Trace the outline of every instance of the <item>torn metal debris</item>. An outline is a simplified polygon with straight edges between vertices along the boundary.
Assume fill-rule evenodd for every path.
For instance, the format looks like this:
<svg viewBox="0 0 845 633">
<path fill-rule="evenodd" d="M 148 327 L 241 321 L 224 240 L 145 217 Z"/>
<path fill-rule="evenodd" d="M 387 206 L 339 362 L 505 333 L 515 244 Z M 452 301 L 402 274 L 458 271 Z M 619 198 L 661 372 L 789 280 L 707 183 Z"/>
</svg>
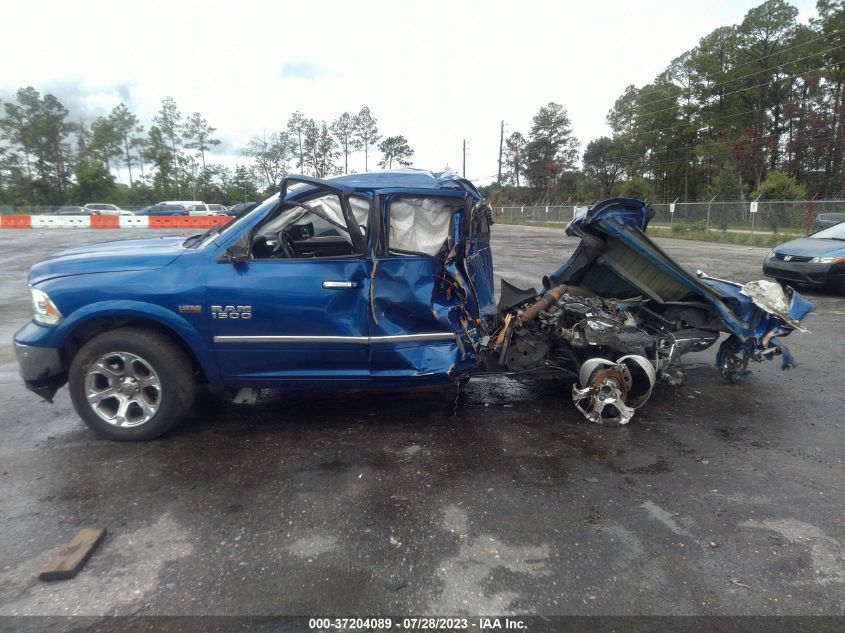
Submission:
<svg viewBox="0 0 845 633">
<path fill-rule="evenodd" d="M 785 369 L 793 364 L 792 356 L 780 340 L 794 329 L 805 330 L 799 323 L 814 307 L 796 292 L 764 280 L 743 285 L 702 274 L 693 276 L 676 263 L 645 235 L 650 213 L 644 201 L 614 198 L 600 203 L 575 218 L 566 229 L 568 234 L 582 239 L 572 256 L 557 270 L 543 280 L 545 292 L 519 289 L 503 280 L 498 319 L 499 330 L 487 355 L 496 361 L 485 366 L 488 371 L 505 370 L 515 373 L 569 373 L 577 378 L 572 388 L 572 401 L 585 418 L 593 422 L 626 424 L 648 399 L 656 382 L 680 387 L 685 378 L 681 357 L 688 352 L 705 350 L 717 342 L 722 333 L 729 334 L 717 353 L 717 365 L 724 378 L 731 382 L 746 375 L 748 362 L 767 360 L 780 355 Z"/>
</svg>

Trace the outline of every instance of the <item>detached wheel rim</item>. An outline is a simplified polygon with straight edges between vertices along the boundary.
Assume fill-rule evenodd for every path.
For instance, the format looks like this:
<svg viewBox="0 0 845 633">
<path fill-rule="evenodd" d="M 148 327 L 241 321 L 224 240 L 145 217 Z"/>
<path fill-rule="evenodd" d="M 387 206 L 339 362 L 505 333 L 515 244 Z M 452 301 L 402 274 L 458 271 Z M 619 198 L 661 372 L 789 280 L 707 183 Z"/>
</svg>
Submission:
<svg viewBox="0 0 845 633">
<path fill-rule="evenodd" d="M 102 420 L 111 425 L 124 428 L 136 427 L 146 423 L 157 413 L 161 400 L 161 389 L 159 377 L 150 363 L 143 358 L 133 353 L 120 351 L 104 354 L 89 367 L 85 376 L 86 395 L 89 406 Z"/>
</svg>

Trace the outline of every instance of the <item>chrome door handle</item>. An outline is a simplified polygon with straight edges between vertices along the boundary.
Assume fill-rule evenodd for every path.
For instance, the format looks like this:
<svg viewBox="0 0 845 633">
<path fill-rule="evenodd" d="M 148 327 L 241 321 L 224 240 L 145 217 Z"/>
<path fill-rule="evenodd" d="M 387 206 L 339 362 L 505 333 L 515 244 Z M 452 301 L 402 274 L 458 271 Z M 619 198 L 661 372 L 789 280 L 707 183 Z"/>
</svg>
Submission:
<svg viewBox="0 0 845 633">
<path fill-rule="evenodd" d="M 327 280 L 322 282 L 322 287 L 325 289 L 352 289 L 357 287 L 357 283 L 350 281 L 335 281 Z"/>
</svg>

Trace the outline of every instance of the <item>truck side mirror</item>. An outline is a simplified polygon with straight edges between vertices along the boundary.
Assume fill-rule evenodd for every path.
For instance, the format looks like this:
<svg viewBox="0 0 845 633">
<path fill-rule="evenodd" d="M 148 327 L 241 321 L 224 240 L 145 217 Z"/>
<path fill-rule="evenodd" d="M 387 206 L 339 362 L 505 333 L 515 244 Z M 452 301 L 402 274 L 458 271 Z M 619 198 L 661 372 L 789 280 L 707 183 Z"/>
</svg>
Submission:
<svg viewBox="0 0 845 633">
<path fill-rule="evenodd" d="M 249 252 L 238 243 L 236 243 L 226 249 L 225 253 L 228 257 L 228 261 L 235 265 L 245 263 L 249 258 Z"/>
<path fill-rule="evenodd" d="M 224 253 L 217 259 L 218 263 L 222 263 L 226 262 L 237 265 L 247 262 L 250 258 L 251 231 L 243 235 L 235 242 L 225 249 Z"/>
</svg>

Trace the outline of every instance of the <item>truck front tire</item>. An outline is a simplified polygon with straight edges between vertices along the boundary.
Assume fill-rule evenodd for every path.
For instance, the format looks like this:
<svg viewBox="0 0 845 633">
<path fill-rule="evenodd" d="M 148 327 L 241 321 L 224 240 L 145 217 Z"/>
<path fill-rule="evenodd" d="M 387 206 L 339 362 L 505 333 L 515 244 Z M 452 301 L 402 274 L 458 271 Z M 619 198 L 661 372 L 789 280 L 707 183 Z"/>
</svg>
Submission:
<svg viewBox="0 0 845 633">
<path fill-rule="evenodd" d="M 154 439 L 174 428 L 184 417 L 194 400 L 196 381 L 190 361 L 179 347 L 164 335 L 148 329 L 127 327 L 104 332 L 85 343 L 74 357 L 69 369 L 69 389 L 74 408 L 88 427 L 111 440 L 134 441 Z"/>
</svg>

